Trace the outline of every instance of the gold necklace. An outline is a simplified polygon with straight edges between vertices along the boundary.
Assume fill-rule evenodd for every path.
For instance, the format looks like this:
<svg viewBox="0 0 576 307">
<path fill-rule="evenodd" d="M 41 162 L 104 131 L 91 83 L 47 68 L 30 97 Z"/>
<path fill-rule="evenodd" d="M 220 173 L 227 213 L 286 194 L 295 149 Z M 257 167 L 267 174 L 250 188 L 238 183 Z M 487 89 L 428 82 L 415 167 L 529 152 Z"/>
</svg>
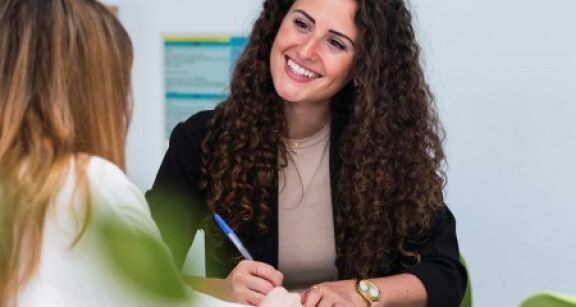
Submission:
<svg viewBox="0 0 576 307">
<path fill-rule="evenodd" d="M 287 141 L 287 147 L 291 149 L 295 149 L 299 148 L 300 144 L 301 143 L 291 141 Z"/>
</svg>

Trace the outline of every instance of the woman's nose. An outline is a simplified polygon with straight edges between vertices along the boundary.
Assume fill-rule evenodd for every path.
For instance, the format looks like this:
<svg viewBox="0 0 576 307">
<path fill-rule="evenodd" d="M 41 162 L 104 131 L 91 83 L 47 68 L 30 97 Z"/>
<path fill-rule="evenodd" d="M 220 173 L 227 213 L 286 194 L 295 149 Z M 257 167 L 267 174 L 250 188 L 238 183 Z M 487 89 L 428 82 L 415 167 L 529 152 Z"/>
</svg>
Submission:
<svg viewBox="0 0 576 307">
<path fill-rule="evenodd" d="M 312 61 L 316 60 L 318 57 L 318 51 L 320 40 L 320 39 L 313 37 L 309 37 L 301 43 L 298 53 L 301 59 L 301 60 Z"/>
</svg>

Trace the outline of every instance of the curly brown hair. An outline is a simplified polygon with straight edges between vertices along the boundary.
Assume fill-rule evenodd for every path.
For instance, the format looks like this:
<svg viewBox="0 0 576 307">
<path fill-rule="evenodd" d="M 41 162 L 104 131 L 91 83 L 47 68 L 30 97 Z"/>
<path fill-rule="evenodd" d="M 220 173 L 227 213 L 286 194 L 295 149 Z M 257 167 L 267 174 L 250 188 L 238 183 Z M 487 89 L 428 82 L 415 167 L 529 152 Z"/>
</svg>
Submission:
<svg viewBox="0 0 576 307">
<path fill-rule="evenodd" d="M 352 78 L 354 82 L 349 83 L 334 97 L 331 107 L 332 116 L 346 122 L 338 138 L 338 154 L 342 163 L 337 175 L 336 193 L 337 199 L 335 226 L 337 261 L 345 263 L 343 277 L 374 276 L 384 271 L 393 263 L 414 264 L 420 261 L 418 251 L 410 247 L 412 242 L 422 239 L 430 229 L 433 215 L 443 205 L 444 171 L 443 133 L 435 108 L 433 97 L 425 80 L 419 60 L 420 52 L 412 25 L 412 17 L 403 0 L 358 0 L 355 22 L 359 32 Z M 258 231 L 267 232 L 268 226 L 265 222 L 270 213 L 269 199 L 277 181 L 277 172 L 286 166 L 286 148 L 281 139 L 286 127 L 281 98 L 275 92 L 270 72 L 269 56 L 278 28 L 293 2 L 289 0 L 265 0 L 261 14 L 255 23 L 247 46 L 236 66 L 231 84 L 231 96 L 219 105 L 209 123 L 209 131 L 202 145 L 203 159 L 201 188 L 207 190 L 209 207 L 227 218 L 233 228 L 240 230 L 255 226 Z"/>
</svg>

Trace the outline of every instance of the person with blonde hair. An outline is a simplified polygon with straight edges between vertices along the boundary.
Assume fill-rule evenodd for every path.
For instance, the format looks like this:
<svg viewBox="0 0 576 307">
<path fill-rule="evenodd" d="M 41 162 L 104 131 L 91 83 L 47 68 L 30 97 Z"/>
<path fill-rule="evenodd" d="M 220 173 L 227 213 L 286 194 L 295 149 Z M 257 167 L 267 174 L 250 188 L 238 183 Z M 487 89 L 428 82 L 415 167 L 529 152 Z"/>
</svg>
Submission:
<svg viewBox="0 0 576 307">
<path fill-rule="evenodd" d="M 133 53 L 130 38 L 122 26 L 106 7 L 93 0 L 2 0 L 0 4 L 0 278 L 0 306 L 62 306 L 102 304 L 136 303 L 134 297 L 113 281 L 114 271 L 106 272 L 94 225 L 99 216 L 109 213 L 147 233 L 156 234 L 144 200 L 135 186 L 130 183 L 123 172 L 125 143 L 131 108 L 129 97 Z"/>
<path fill-rule="evenodd" d="M 127 33 L 115 16 L 96 0 L 1 0 L 0 5 L 0 306 L 159 306 L 192 305 L 229 306 L 233 305 L 193 291 L 185 285 L 152 219 L 144 195 L 126 178 L 124 156 L 126 136 L 131 114 L 131 69 L 133 57 L 132 43 Z M 270 294 L 264 306 L 299 306 L 300 297 L 281 288 Z"/>
</svg>

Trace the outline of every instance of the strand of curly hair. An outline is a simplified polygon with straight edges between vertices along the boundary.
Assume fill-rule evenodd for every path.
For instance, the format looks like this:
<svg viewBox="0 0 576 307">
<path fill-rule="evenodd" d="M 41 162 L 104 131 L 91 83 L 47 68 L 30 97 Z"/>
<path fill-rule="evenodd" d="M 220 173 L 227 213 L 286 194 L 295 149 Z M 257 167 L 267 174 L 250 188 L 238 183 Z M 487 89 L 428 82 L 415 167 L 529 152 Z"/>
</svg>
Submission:
<svg viewBox="0 0 576 307">
<path fill-rule="evenodd" d="M 346 263 L 344 277 L 361 277 L 374 276 L 385 271 L 390 264 L 399 260 L 403 263 L 414 264 L 420 261 L 418 252 L 407 247 L 409 241 L 424 237 L 430 228 L 433 215 L 443 204 L 442 192 L 445 182 L 443 167 L 442 130 L 435 109 L 433 97 L 425 81 L 419 60 L 420 52 L 411 23 L 411 15 L 403 0 L 359 0 L 355 21 L 359 31 L 353 75 L 354 85 L 346 85 L 332 102 L 332 112 L 345 117 L 347 123 L 338 142 L 341 161 L 337 184 L 336 231 L 337 261 Z M 269 55 L 278 27 L 293 1 L 266 1 L 263 5 L 263 12 L 255 23 L 249 42 L 236 67 L 231 84 L 231 97 L 217 107 L 209 125 L 209 131 L 202 145 L 203 159 L 201 188 L 208 190 L 208 206 L 227 218 L 232 227 L 240 231 L 254 228 L 263 233 L 270 227 L 265 222 L 270 213 L 269 201 L 278 171 L 286 166 L 286 147 L 280 140 L 286 126 L 281 101 L 275 92 L 269 69 Z"/>
</svg>

